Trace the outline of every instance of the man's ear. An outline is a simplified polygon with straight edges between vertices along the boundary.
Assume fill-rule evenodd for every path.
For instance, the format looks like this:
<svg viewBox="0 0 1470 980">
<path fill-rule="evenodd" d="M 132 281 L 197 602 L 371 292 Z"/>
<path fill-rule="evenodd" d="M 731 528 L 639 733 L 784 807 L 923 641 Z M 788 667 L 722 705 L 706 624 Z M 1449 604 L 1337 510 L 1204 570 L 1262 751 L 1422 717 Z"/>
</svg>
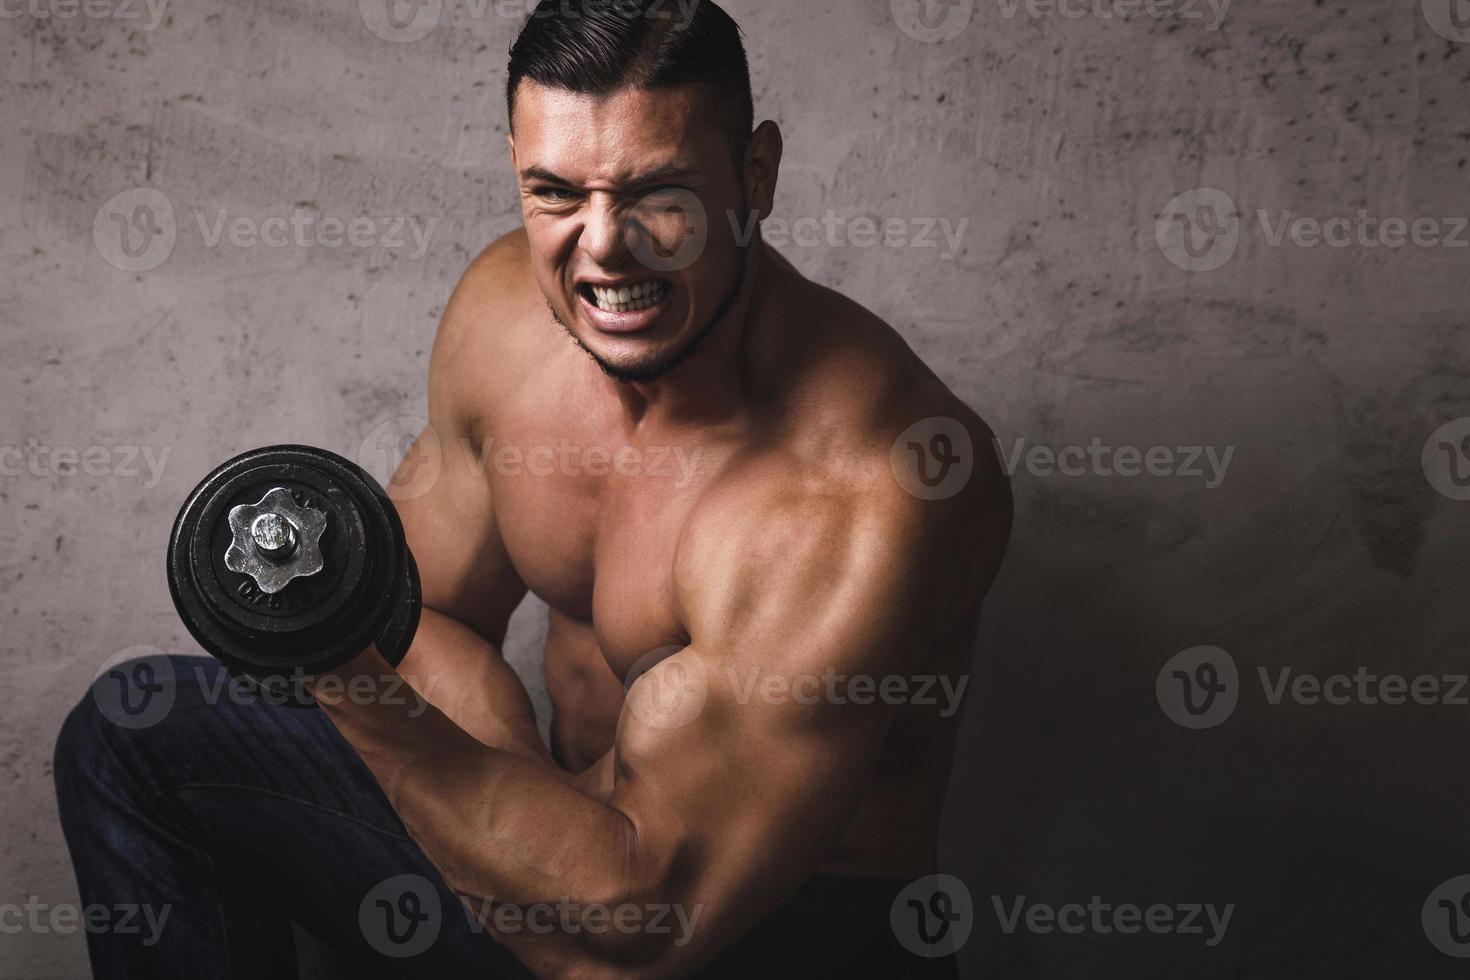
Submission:
<svg viewBox="0 0 1470 980">
<path fill-rule="evenodd" d="M 748 207 L 762 220 L 772 213 L 785 141 L 779 127 L 774 121 L 766 120 L 758 126 L 751 138 L 745 156 L 745 182 Z"/>
<path fill-rule="evenodd" d="M 510 153 L 512 168 L 512 172 L 519 175 L 519 168 L 517 162 L 517 158 L 515 140 L 513 133 L 507 133 L 507 141 Z"/>
</svg>

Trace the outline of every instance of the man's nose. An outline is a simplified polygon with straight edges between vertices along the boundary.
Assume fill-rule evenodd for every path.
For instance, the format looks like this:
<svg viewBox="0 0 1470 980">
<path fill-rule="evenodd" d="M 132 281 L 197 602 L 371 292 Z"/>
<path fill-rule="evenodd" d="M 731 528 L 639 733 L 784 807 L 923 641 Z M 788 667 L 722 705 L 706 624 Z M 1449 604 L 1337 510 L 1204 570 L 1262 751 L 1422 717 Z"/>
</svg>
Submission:
<svg viewBox="0 0 1470 980">
<path fill-rule="evenodd" d="M 626 211 L 610 201 L 594 201 L 588 211 L 580 243 L 582 251 L 599 266 L 606 269 L 614 269 L 624 262 L 630 249 L 629 235 L 636 232 Z"/>
</svg>

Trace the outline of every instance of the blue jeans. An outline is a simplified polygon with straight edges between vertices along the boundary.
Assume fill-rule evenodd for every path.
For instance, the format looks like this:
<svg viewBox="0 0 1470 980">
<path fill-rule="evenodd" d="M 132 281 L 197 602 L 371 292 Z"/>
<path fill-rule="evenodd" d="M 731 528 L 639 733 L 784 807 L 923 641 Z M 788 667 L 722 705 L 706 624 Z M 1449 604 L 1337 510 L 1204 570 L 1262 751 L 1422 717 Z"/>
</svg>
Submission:
<svg viewBox="0 0 1470 980">
<path fill-rule="evenodd" d="M 173 657 L 134 661 L 105 672 L 66 720 L 58 740 L 53 769 L 64 830 L 84 903 L 136 908 L 132 927 L 87 932 L 94 978 L 280 980 L 296 976 L 292 919 L 325 941 L 356 966 L 354 975 L 489 980 L 529 977 L 530 973 L 471 917 L 409 836 L 372 775 L 322 712 L 268 705 L 242 689 L 212 659 Z M 919 960 L 906 954 L 888 932 L 889 903 L 904 882 L 849 882 L 817 877 L 702 975 L 745 977 L 758 970 L 796 976 L 953 976 L 953 964 Z"/>
</svg>

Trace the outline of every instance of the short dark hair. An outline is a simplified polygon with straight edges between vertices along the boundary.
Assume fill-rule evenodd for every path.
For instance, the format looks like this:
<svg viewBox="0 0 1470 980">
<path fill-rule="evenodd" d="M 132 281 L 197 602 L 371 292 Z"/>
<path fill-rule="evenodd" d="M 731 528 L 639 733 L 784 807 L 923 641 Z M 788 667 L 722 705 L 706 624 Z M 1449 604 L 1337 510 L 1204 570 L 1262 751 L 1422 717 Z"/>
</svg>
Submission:
<svg viewBox="0 0 1470 980">
<path fill-rule="evenodd" d="M 540 0 L 511 50 L 507 86 L 507 105 L 512 127 L 518 89 L 523 80 L 584 94 L 607 95 L 625 88 L 654 89 L 696 85 L 704 87 L 732 136 L 737 163 L 742 159 L 754 127 L 754 109 L 748 61 L 738 24 L 712 0 L 695 0 L 693 17 L 687 16 L 685 4 L 664 0 Z"/>
</svg>

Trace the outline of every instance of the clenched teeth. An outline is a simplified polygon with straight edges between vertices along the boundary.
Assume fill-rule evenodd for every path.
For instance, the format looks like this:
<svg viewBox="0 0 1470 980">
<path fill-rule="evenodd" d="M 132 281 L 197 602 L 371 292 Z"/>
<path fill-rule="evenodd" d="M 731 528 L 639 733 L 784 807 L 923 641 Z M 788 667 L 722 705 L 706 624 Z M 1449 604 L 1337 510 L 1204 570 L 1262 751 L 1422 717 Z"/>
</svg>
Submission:
<svg viewBox="0 0 1470 980">
<path fill-rule="evenodd" d="M 627 313 L 640 311 L 656 305 L 666 298 L 670 290 L 667 283 L 660 281 L 653 281 L 629 287 L 613 288 L 600 287 L 594 285 L 589 287 L 599 309 L 605 312 Z"/>
</svg>

